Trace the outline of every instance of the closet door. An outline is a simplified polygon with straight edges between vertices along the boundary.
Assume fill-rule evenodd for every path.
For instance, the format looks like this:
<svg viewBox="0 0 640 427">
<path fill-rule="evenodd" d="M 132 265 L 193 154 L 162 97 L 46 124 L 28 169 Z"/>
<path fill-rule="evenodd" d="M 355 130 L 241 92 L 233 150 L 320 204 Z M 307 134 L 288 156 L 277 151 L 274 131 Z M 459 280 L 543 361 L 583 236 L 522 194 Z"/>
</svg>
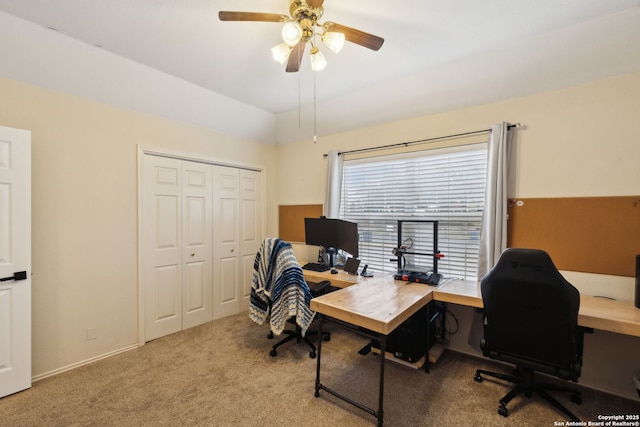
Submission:
<svg viewBox="0 0 640 427">
<path fill-rule="evenodd" d="M 166 335 L 212 320 L 213 305 L 212 260 L 212 210 L 211 165 L 156 156 L 146 155 L 144 159 L 143 196 L 143 230 L 144 298 L 145 342 Z"/>
<path fill-rule="evenodd" d="M 143 172 L 143 240 L 145 341 L 147 341 L 182 330 L 182 239 L 181 226 L 182 222 L 181 193 L 182 177 L 180 160 L 146 155 L 144 159 Z"/>
<path fill-rule="evenodd" d="M 213 207 L 214 263 L 213 267 L 214 299 L 214 319 L 220 318 L 239 313 L 241 297 L 238 287 L 240 276 L 240 267 L 239 263 L 240 247 L 239 189 L 239 169 L 230 167 L 213 166 L 213 190 L 214 194 Z"/>
<path fill-rule="evenodd" d="M 183 300 L 182 309 L 183 321 L 182 328 L 184 329 L 213 320 L 212 246 L 212 166 L 207 164 L 183 161 L 182 166 L 183 183 L 182 188 L 182 234 Z"/>
<path fill-rule="evenodd" d="M 249 301 L 255 256 L 260 247 L 263 237 L 262 225 L 263 221 L 262 215 L 261 184 L 261 173 L 257 171 L 244 170 L 240 170 L 240 190 L 239 195 L 241 228 L 240 226 L 240 263 L 241 265 L 239 283 L 239 291 L 241 296 L 240 311 L 249 310 Z"/>
</svg>

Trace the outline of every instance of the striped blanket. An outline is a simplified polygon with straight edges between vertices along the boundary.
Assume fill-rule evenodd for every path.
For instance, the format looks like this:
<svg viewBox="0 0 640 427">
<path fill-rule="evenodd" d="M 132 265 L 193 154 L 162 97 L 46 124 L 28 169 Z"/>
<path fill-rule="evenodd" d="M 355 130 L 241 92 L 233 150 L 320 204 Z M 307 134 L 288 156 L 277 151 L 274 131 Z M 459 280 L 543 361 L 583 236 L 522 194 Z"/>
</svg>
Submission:
<svg viewBox="0 0 640 427">
<path fill-rule="evenodd" d="M 261 325 L 269 318 L 272 332 L 276 335 L 280 335 L 285 328 L 286 321 L 292 316 L 296 316 L 296 323 L 300 326 L 303 337 L 316 314 L 310 308 L 311 292 L 303 276 L 302 270 L 289 243 L 277 238 L 268 238 L 263 241 L 254 261 L 254 269 L 250 299 L 249 315 L 252 320 Z"/>
</svg>

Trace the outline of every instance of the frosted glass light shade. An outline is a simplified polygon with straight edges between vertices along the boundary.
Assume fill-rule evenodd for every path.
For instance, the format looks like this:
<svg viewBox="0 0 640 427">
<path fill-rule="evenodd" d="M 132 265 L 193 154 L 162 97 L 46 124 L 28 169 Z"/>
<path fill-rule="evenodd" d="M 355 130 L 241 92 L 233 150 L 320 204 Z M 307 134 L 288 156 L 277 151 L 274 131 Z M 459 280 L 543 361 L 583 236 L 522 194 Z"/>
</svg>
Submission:
<svg viewBox="0 0 640 427">
<path fill-rule="evenodd" d="M 282 37 L 284 42 L 289 46 L 294 46 L 299 43 L 302 37 L 303 31 L 301 27 L 297 22 L 293 21 L 288 21 L 290 22 L 285 23 L 282 29 Z"/>
<path fill-rule="evenodd" d="M 324 69 L 327 65 L 327 62 L 324 56 L 316 47 L 314 53 L 313 50 L 310 56 L 311 63 L 311 67 L 313 71 L 320 71 Z"/>
<path fill-rule="evenodd" d="M 273 59 L 281 64 L 283 64 L 287 61 L 291 51 L 291 47 L 285 43 L 281 43 L 271 49 Z"/>
<path fill-rule="evenodd" d="M 340 52 L 344 45 L 345 41 L 345 36 L 343 33 L 333 32 L 325 32 L 322 36 L 322 40 L 326 46 L 336 54 Z"/>
</svg>

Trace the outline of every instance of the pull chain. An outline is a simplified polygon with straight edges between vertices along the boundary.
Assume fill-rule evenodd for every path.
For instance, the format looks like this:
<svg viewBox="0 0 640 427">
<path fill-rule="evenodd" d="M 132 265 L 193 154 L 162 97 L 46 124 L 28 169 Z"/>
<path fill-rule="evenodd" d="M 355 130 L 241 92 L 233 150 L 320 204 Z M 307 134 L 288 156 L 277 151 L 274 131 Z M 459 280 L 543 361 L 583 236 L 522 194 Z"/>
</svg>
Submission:
<svg viewBox="0 0 640 427">
<path fill-rule="evenodd" d="M 314 113 L 313 122 L 313 127 L 314 125 L 313 134 L 314 132 L 313 139 L 313 144 L 317 143 L 317 125 L 316 104 L 316 72 L 313 72 L 313 88 L 314 92 L 313 105 L 313 115 Z"/>
<path fill-rule="evenodd" d="M 299 130 L 301 127 L 301 81 L 300 72 L 298 72 L 298 98 L 298 124 Z"/>
</svg>

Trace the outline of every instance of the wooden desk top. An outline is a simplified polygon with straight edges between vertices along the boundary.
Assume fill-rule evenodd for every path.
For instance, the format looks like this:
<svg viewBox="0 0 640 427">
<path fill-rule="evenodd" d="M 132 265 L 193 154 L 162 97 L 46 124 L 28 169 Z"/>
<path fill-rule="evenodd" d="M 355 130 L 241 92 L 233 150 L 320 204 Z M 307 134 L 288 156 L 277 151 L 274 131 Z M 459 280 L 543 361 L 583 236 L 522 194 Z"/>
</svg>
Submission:
<svg viewBox="0 0 640 427">
<path fill-rule="evenodd" d="M 614 300 L 581 294 L 581 301 L 578 320 L 580 326 L 626 334 L 640 337 L 640 308 L 636 308 L 631 301 Z M 483 308 L 480 285 L 473 281 L 454 280 L 445 282 L 434 291 L 434 300 L 453 303 L 480 308 Z"/>
<path fill-rule="evenodd" d="M 313 299 L 310 306 L 313 310 L 380 333 L 387 334 L 427 303 L 432 300 L 457 304 L 479 308 L 483 307 L 479 284 L 475 281 L 455 280 L 446 280 L 436 288 L 420 284 L 408 284 L 402 281 L 394 281 L 391 275 L 372 278 L 365 278 L 349 275 L 342 272 L 333 275 L 328 272 L 319 273 L 305 271 L 305 277 L 313 281 L 330 280 L 333 286 L 341 287 L 345 289 Z M 632 302 L 582 295 L 578 321 L 582 326 L 640 337 L 640 308 L 636 308 Z"/>
<path fill-rule="evenodd" d="M 393 280 L 390 275 L 377 278 L 364 278 L 358 283 L 335 292 L 320 296 L 311 300 L 311 309 L 320 313 L 375 332 L 387 335 L 421 308 L 425 306 L 432 298 L 433 287 L 421 284 Z"/>
<path fill-rule="evenodd" d="M 342 270 L 337 270 L 338 274 L 331 274 L 330 271 L 319 272 L 308 270 L 303 270 L 305 280 L 315 282 L 327 280 L 331 281 L 332 286 L 342 288 L 350 286 L 362 281 L 370 280 L 372 278 L 367 278 L 357 275 L 353 275 L 346 273 Z"/>
<path fill-rule="evenodd" d="M 479 308 L 483 307 L 480 288 L 479 284 L 474 281 L 465 280 L 445 279 L 434 291 L 434 299 L 438 301 L 453 303 L 468 306 Z"/>
<path fill-rule="evenodd" d="M 599 297 L 585 295 L 581 295 L 581 306 L 580 306 L 578 323 L 582 326 L 640 337 L 640 308 L 635 307 L 633 303 L 629 301 L 615 300 Z"/>
</svg>

